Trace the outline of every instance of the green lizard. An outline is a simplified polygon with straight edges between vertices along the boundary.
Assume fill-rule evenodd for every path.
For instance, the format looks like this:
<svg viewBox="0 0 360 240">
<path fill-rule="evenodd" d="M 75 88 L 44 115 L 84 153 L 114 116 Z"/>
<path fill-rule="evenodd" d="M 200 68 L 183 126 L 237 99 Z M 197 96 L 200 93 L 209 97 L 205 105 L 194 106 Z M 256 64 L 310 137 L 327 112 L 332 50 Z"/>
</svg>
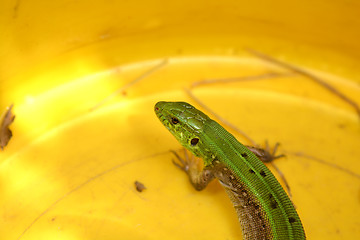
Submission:
<svg viewBox="0 0 360 240">
<path fill-rule="evenodd" d="M 243 238 L 248 240 L 269 239 L 276 239 L 280 240 L 291 239 L 300 240 L 306 238 L 301 221 L 292 203 L 278 181 L 270 171 L 259 159 L 255 154 L 243 145 L 232 135 L 216 122 L 190 104 L 183 102 L 158 102 L 155 106 L 155 112 L 157 116 L 164 125 L 175 137 L 181 144 L 196 156 L 202 158 L 205 166 L 200 172 L 195 164 L 183 161 L 181 167 L 188 175 L 192 184 L 196 190 L 203 190 L 212 179 L 217 178 L 224 187 L 231 200 L 238 215 L 243 234 Z"/>
</svg>

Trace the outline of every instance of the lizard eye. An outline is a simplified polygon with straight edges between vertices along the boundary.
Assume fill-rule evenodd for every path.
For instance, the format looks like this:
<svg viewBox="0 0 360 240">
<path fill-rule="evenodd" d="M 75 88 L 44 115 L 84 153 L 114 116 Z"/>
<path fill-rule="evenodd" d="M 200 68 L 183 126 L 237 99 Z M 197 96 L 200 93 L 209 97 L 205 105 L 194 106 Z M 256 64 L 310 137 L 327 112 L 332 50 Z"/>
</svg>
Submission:
<svg viewBox="0 0 360 240">
<path fill-rule="evenodd" d="M 191 142 L 191 146 L 196 146 L 199 141 L 199 139 L 197 138 L 193 138 L 192 140 L 191 138 L 190 144 Z"/>
<path fill-rule="evenodd" d="M 173 118 L 172 116 L 171 121 L 175 126 L 175 124 L 179 123 L 179 122 L 178 118 L 174 117 Z"/>
</svg>

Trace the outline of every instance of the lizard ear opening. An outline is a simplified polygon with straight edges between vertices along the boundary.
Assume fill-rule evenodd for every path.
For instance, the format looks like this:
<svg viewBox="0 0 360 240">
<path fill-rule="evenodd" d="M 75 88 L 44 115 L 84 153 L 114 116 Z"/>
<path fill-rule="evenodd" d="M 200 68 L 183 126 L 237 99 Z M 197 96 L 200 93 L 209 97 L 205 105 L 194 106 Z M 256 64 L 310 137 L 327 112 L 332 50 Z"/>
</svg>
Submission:
<svg viewBox="0 0 360 240">
<path fill-rule="evenodd" d="M 179 122 L 178 118 L 174 117 L 173 118 L 172 116 L 171 121 L 175 126 L 175 124 L 179 123 Z"/>
<path fill-rule="evenodd" d="M 191 146 L 196 146 L 199 141 L 199 138 L 192 138 L 190 142 Z"/>
</svg>

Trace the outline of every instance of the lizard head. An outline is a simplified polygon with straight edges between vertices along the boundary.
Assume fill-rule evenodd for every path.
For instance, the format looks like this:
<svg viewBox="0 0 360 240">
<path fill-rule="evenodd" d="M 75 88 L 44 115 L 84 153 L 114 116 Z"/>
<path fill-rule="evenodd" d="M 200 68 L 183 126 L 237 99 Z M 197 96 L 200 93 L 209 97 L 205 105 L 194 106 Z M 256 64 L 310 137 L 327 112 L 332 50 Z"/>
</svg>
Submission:
<svg viewBox="0 0 360 240">
<path fill-rule="evenodd" d="M 163 124 L 175 137 L 182 145 L 190 151 L 196 156 L 203 158 L 205 149 L 201 146 L 203 145 L 203 141 L 202 136 L 204 126 L 209 117 L 191 105 L 185 102 L 167 102 L 161 101 L 155 105 L 154 109 L 156 114 L 159 119 Z"/>
</svg>

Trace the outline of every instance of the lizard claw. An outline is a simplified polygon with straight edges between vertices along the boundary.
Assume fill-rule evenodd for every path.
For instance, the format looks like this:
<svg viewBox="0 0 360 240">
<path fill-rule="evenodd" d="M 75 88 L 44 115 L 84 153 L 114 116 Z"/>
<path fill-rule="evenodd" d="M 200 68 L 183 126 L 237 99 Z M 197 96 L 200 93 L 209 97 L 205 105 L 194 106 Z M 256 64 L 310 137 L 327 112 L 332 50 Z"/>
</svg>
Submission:
<svg viewBox="0 0 360 240">
<path fill-rule="evenodd" d="M 185 148 L 183 149 L 184 153 L 184 157 L 181 157 L 176 151 L 172 150 L 170 150 L 175 156 L 176 157 L 178 161 L 177 161 L 173 159 L 172 161 L 174 165 L 183 171 L 187 173 L 189 173 L 191 169 L 198 169 L 198 161 L 193 155 L 191 156 L 190 157 L 186 150 Z"/>
<path fill-rule="evenodd" d="M 273 148 L 272 152 L 267 141 L 265 141 L 265 148 L 256 147 L 250 146 L 246 146 L 247 148 L 253 152 L 256 156 L 260 158 L 262 162 L 266 163 L 271 162 L 274 160 L 285 156 L 284 154 L 276 155 L 276 152 L 278 148 L 280 145 L 281 144 L 277 142 Z"/>
<path fill-rule="evenodd" d="M 189 165 L 185 159 L 179 156 L 179 155 L 176 151 L 172 150 L 170 150 L 175 156 L 176 157 L 178 161 L 174 161 L 176 160 L 172 159 L 173 164 L 180 169 L 185 172 L 188 172 L 189 170 Z"/>
</svg>

